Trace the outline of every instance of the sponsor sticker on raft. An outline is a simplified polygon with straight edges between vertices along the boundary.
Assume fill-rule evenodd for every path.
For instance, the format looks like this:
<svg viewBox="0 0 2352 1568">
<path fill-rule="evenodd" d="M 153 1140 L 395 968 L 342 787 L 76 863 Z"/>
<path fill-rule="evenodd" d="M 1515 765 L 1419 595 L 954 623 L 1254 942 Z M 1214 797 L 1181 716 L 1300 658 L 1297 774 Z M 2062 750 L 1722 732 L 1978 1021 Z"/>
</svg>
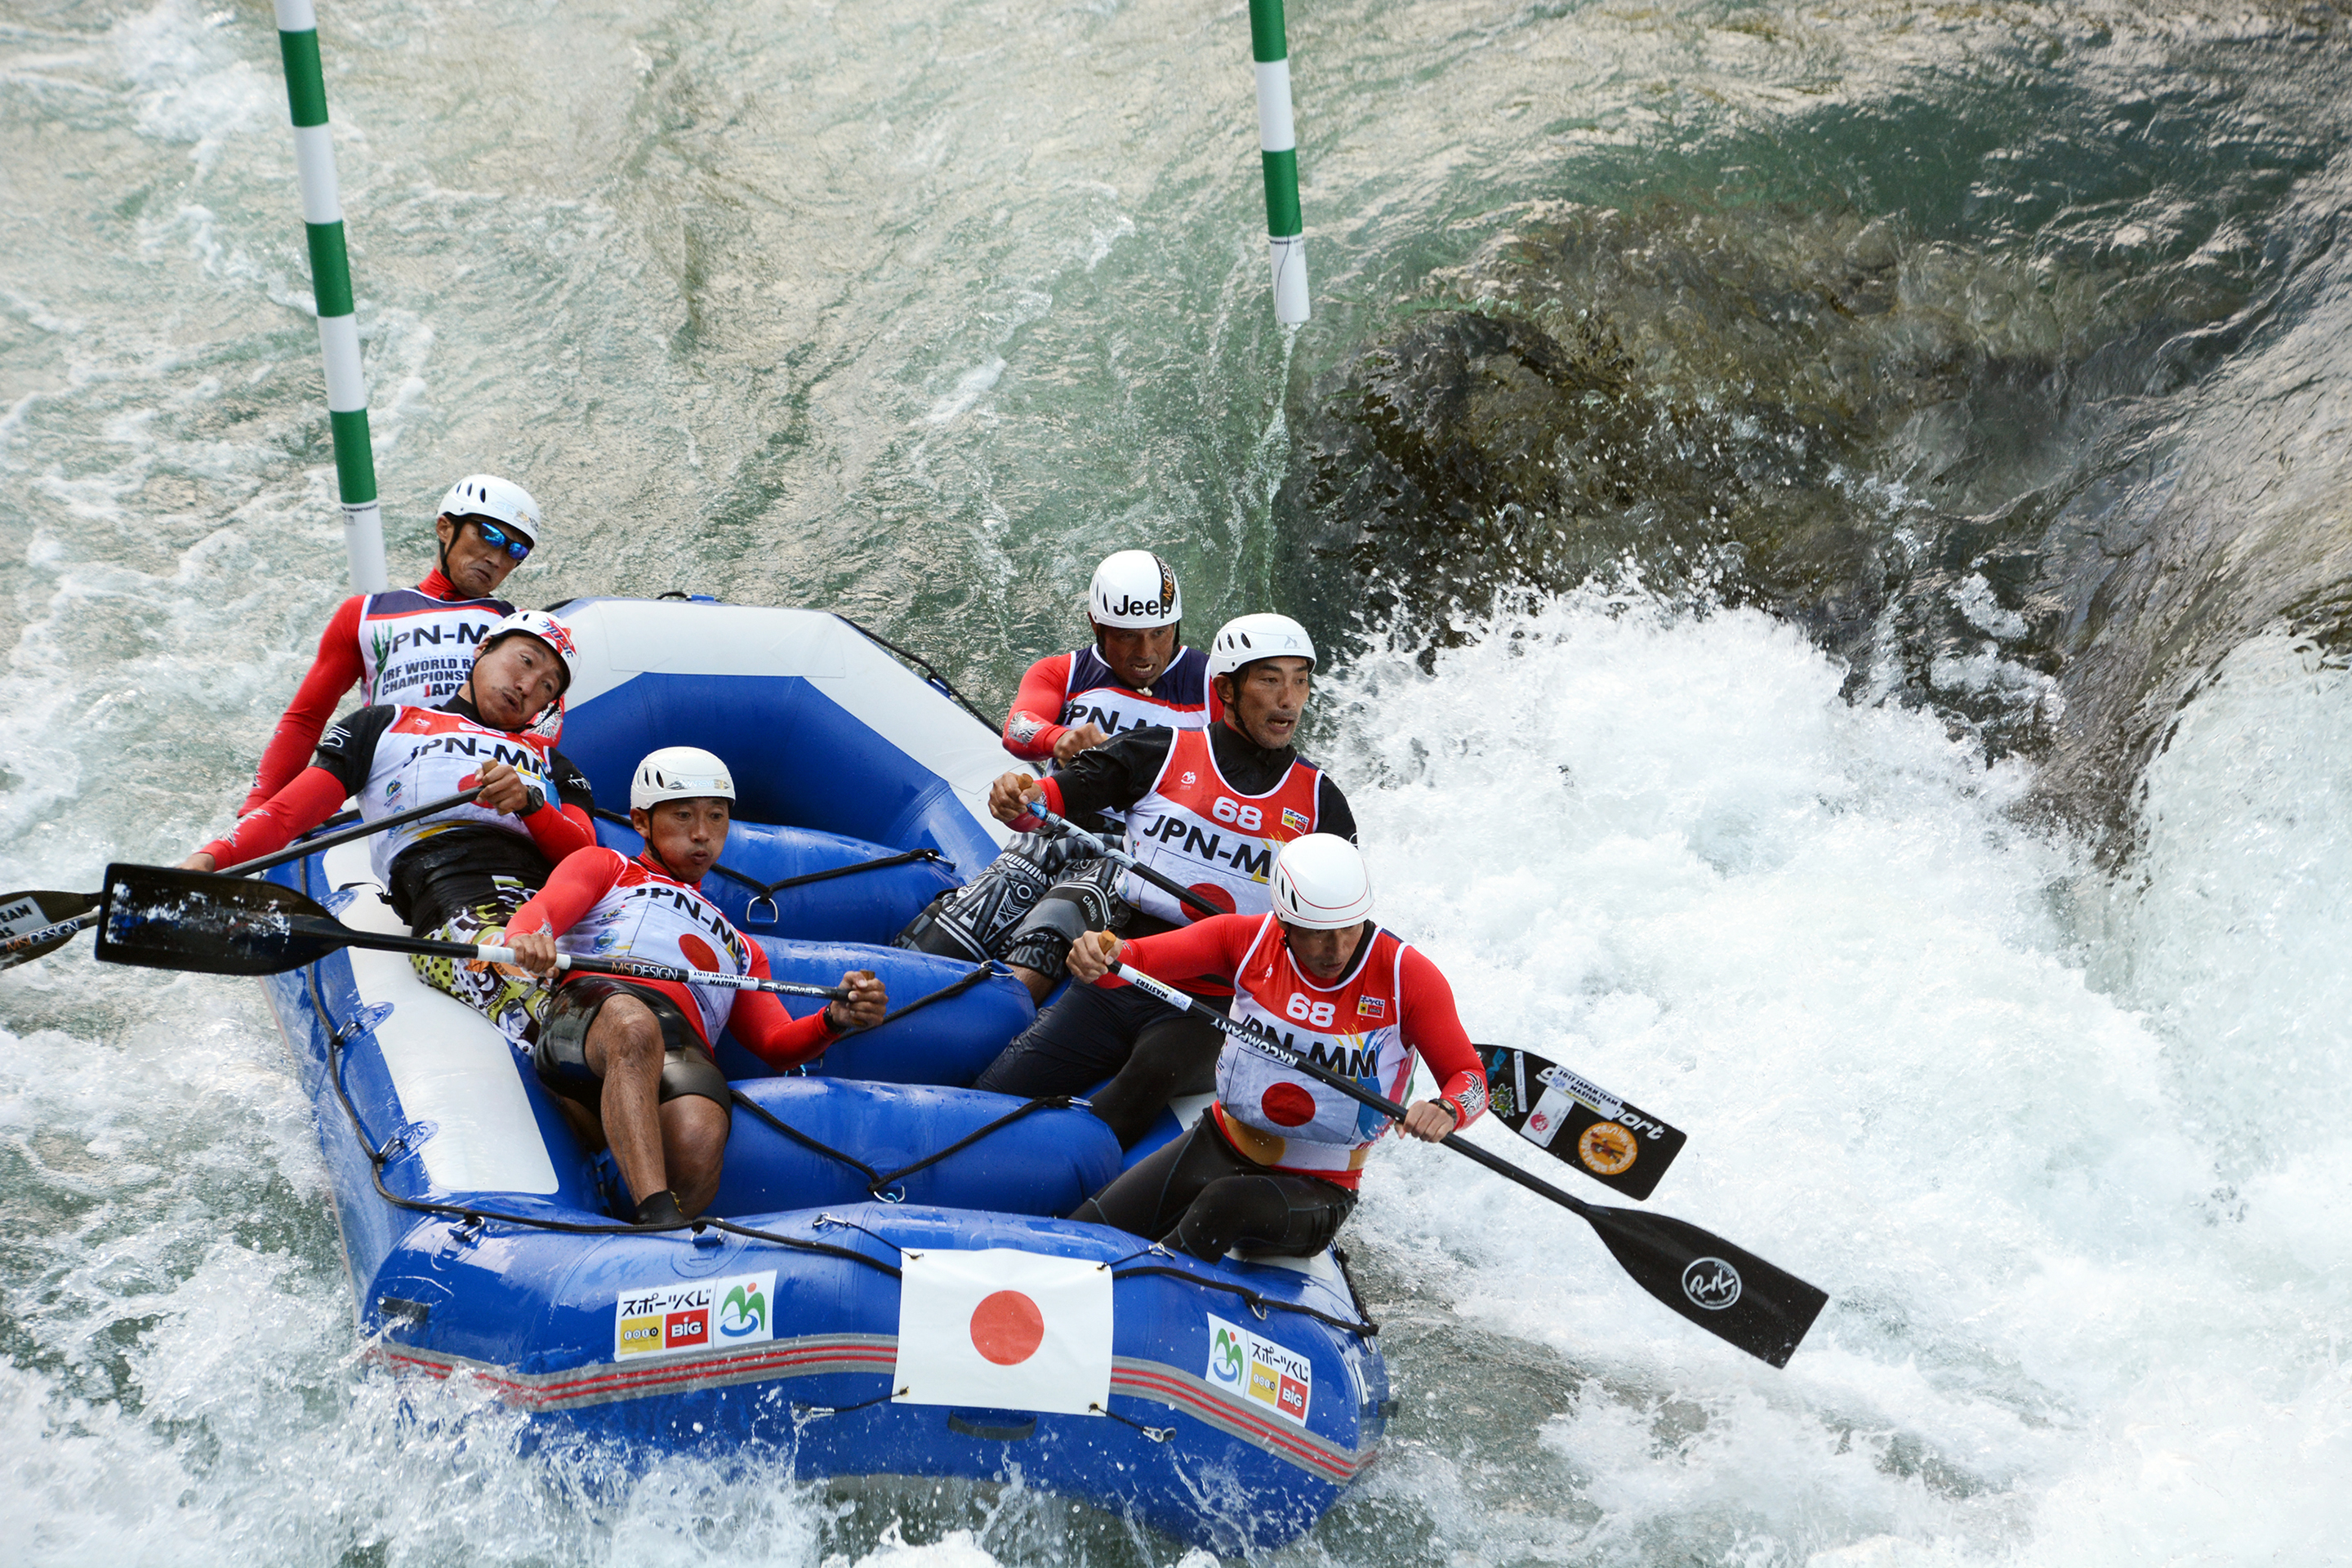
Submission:
<svg viewBox="0 0 2352 1568">
<path fill-rule="evenodd" d="M 615 1301 L 614 1358 L 621 1362 L 652 1354 L 761 1342 L 772 1339 L 772 1308 L 776 1271 L 683 1284 L 670 1282 L 622 1291 Z"/>
<path fill-rule="evenodd" d="M 1211 1315 L 1206 1320 L 1211 1339 L 1205 1379 L 1213 1387 L 1245 1404 L 1262 1405 L 1297 1426 L 1305 1426 L 1311 1398 L 1312 1365 L 1306 1358 L 1228 1321 Z"/>
</svg>

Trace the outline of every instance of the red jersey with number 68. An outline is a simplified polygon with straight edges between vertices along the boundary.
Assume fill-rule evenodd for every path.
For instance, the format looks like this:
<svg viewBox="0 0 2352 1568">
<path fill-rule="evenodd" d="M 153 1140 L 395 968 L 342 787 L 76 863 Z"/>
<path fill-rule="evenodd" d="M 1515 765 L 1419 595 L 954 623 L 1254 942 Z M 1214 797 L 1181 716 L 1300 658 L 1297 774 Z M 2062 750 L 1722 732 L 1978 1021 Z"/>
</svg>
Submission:
<svg viewBox="0 0 2352 1568">
<path fill-rule="evenodd" d="M 1484 1068 L 1457 1016 L 1450 987 L 1431 960 L 1389 931 L 1368 926 L 1345 972 L 1327 984 L 1307 974 L 1292 957 L 1277 918 L 1270 913 L 1256 921 L 1233 915 L 1203 921 L 1190 929 L 1126 942 L 1120 961 L 1171 984 L 1218 973 L 1234 979 L 1233 1019 L 1258 1026 L 1309 1060 L 1391 1100 L 1401 1100 L 1410 1084 L 1416 1054 L 1426 1060 L 1467 1126 L 1487 1104 Z M 1354 1186 L 1371 1146 L 1391 1125 L 1385 1116 L 1238 1040 L 1227 1039 L 1218 1062 L 1216 1115 L 1218 1128 L 1238 1152 L 1263 1165 Z"/>
<path fill-rule="evenodd" d="M 1276 855 L 1283 844 L 1317 830 L 1320 771 L 1302 759 L 1294 761 L 1271 791 L 1251 795 L 1234 788 L 1219 772 L 1206 731 L 1177 731 L 1165 762 L 1150 792 L 1128 809 L 1127 847 L 1139 862 L 1180 882 L 1222 910 L 1247 915 L 1266 914 L 1272 908 L 1270 879 Z M 1190 923 L 1197 913 L 1170 894 L 1129 873 L 1124 879 L 1121 895 L 1139 910 L 1171 923 Z"/>
</svg>

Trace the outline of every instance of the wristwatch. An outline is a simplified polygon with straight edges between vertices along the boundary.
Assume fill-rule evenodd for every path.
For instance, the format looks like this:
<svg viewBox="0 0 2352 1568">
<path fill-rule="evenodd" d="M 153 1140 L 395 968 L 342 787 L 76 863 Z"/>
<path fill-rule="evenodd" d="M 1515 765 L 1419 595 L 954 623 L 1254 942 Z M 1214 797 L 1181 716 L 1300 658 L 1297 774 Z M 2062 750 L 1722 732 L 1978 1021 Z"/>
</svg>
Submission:
<svg viewBox="0 0 2352 1568">
<path fill-rule="evenodd" d="M 1448 1110 L 1454 1117 L 1454 1128 L 1458 1131 L 1465 1120 L 1463 1110 L 1460 1104 L 1451 1097 L 1441 1097 L 1433 1102 Z"/>
<path fill-rule="evenodd" d="M 526 799 L 521 810 L 517 815 L 520 816 L 528 816 L 535 814 L 546 805 L 545 795 L 537 786 L 527 786 Z"/>
</svg>

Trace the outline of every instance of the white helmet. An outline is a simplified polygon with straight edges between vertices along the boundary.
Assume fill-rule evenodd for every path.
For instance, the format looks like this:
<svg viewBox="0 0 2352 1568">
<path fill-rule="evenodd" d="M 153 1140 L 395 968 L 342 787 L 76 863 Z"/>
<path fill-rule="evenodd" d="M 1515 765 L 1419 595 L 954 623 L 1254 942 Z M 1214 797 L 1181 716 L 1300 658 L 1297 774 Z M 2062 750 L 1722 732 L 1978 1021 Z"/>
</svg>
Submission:
<svg viewBox="0 0 2352 1568">
<path fill-rule="evenodd" d="M 522 487 L 509 480 L 484 473 L 459 479 L 444 497 L 436 514 L 454 519 L 479 515 L 515 528 L 535 547 L 545 541 L 539 505 Z"/>
<path fill-rule="evenodd" d="M 645 809 L 673 799 L 717 796 L 731 801 L 737 797 L 730 771 L 720 759 L 709 751 L 690 746 L 671 746 L 656 750 L 644 757 L 631 784 L 630 803 L 632 809 Z"/>
<path fill-rule="evenodd" d="M 1093 574 L 1088 597 L 1088 616 L 1097 626 L 1119 628 L 1148 628 L 1171 625 L 1181 619 L 1181 595 L 1173 571 L 1152 552 L 1129 549 L 1106 557 Z"/>
<path fill-rule="evenodd" d="M 1207 669 L 1208 676 L 1230 675 L 1243 666 L 1257 659 L 1280 657 L 1303 657 L 1312 669 L 1317 656 L 1306 629 L 1292 618 L 1273 612 L 1242 616 L 1225 624 L 1217 635 L 1208 654 Z"/>
<path fill-rule="evenodd" d="M 1286 923 L 1311 930 L 1336 930 L 1356 925 L 1368 917 L 1373 905 L 1368 874 L 1357 847 L 1345 837 L 1327 833 L 1314 833 L 1288 841 L 1278 854 L 1271 880 L 1274 912 Z"/>
<path fill-rule="evenodd" d="M 476 663 L 503 638 L 515 634 L 528 634 L 550 647 L 557 655 L 564 676 L 559 697 L 574 682 L 577 675 L 577 647 L 567 626 L 544 611 L 520 611 L 506 616 L 492 626 L 477 647 L 474 656 Z"/>
</svg>

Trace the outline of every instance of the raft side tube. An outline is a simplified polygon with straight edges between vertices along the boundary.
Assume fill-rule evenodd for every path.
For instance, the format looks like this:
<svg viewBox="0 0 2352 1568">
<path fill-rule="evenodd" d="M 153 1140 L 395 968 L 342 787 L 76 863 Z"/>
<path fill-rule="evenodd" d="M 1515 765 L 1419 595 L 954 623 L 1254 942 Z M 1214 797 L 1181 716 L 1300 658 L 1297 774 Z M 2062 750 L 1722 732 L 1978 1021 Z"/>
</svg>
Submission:
<svg viewBox="0 0 2352 1568">
<path fill-rule="evenodd" d="M 950 867 L 940 858 L 880 865 L 768 894 L 767 885 L 808 874 L 889 861 L 902 853 L 887 846 L 819 830 L 739 820 L 733 823 L 718 860 L 727 870 L 713 869 L 704 878 L 700 889 L 741 931 L 782 940 L 817 940 L 886 944 L 940 894 L 961 883 Z M 629 827 L 601 820 L 596 824 L 598 842 L 633 858 L 642 852 L 645 841 Z"/>
<path fill-rule="evenodd" d="M 580 647 L 580 666 L 569 699 L 561 749 L 586 773 L 601 803 L 621 809 L 635 766 L 655 745 L 695 745 L 712 752 L 730 763 L 745 818 L 803 825 L 899 848 L 936 847 L 967 878 L 992 860 L 1007 835 L 984 809 L 988 786 L 1010 763 L 999 737 L 839 617 L 811 610 L 614 599 L 581 599 L 561 607 Z"/>
<path fill-rule="evenodd" d="M 1109 1127 L 1080 1109 L 1038 1109 L 990 1131 L 968 1146 L 886 1188 L 905 1203 L 1042 1215 L 1066 1215 L 1116 1175 L 1120 1152 Z M 775 1078 L 735 1084 L 736 1091 L 805 1138 L 848 1155 L 886 1175 L 927 1159 L 1022 1109 L 1022 1100 L 981 1091 L 806 1078 Z M 865 1173 L 768 1126 L 754 1110 L 736 1106 L 721 1181 L 710 1212 L 728 1216 L 870 1202 Z"/>
<path fill-rule="evenodd" d="M 874 1028 L 839 1039 L 805 1069 L 813 1075 L 884 1082 L 968 1086 L 1035 1016 L 1026 988 L 1000 966 L 971 981 L 974 965 L 961 961 L 894 948 L 840 942 L 783 942 L 757 936 L 776 979 L 833 986 L 847 970 L 873 969 L 887 987 L 892 1014 L 957 984 L 964 988 Z M 730 1079 L 771 1076 L 772 1069 L 724 1033 L 716 1057 Z M 817 998 L 778 997 L 791 1015 L 803 1017 L 826 1005 Z"/>
<path fill-rule="evenodd" d="M 1265 1550 L 1303 1535 L 1369 1461 L 1380 1408 L 1363 1370 L 1378 1354 L 1348 1329 L 1282 1308 L 1287 1302 L 1353 1315 L 1313 1276 L 1216 1268 L 1137 1252 L 1138 1240 L 1102 1227 L 993 1214 L 866 1203 L 835 1210 L 745 1216 L 745 1225 L 856 1252 L 864 1261 L 730 1235 L 565 1238 L 494 1228 L 484 1239 L 424 1229 L 380 1279 L 380 1294 L 404 1302 L 443 1287 L 450 1304 L 415 1316 L 381 1315 L 378 1360 L 432 1376 L 468 1371 L 510 1404 L 573 1431 L 676 1450 L 739 1451 L 744 1444 L 772 1444 L 803 1478 L 866 1474 L 1011 1480 L 1090 1500 L 1223 1553 Z M 1110 1416 L 968 1409 L 889 1400 L 898 1346 L 900 1249 L 1000 1247 L 1097 1260 L 1114 1271 Z M 708 1349 L 635 1354 L 617 1352 L 625 1303 L 709 1281 Z M 1215 1384 L 1212 1319 L 1237 1326 L 1304 1363 L 1309 1375 L 1294 1381 L 1298 1419 L 1248 1394 L 1247 1372 Z M 773 1272 L 772 1293 L 757 1319 L 738 1282 Z M 1247 1277 L 1265 1310 L 1218 1287 Z"/>
</svg>

